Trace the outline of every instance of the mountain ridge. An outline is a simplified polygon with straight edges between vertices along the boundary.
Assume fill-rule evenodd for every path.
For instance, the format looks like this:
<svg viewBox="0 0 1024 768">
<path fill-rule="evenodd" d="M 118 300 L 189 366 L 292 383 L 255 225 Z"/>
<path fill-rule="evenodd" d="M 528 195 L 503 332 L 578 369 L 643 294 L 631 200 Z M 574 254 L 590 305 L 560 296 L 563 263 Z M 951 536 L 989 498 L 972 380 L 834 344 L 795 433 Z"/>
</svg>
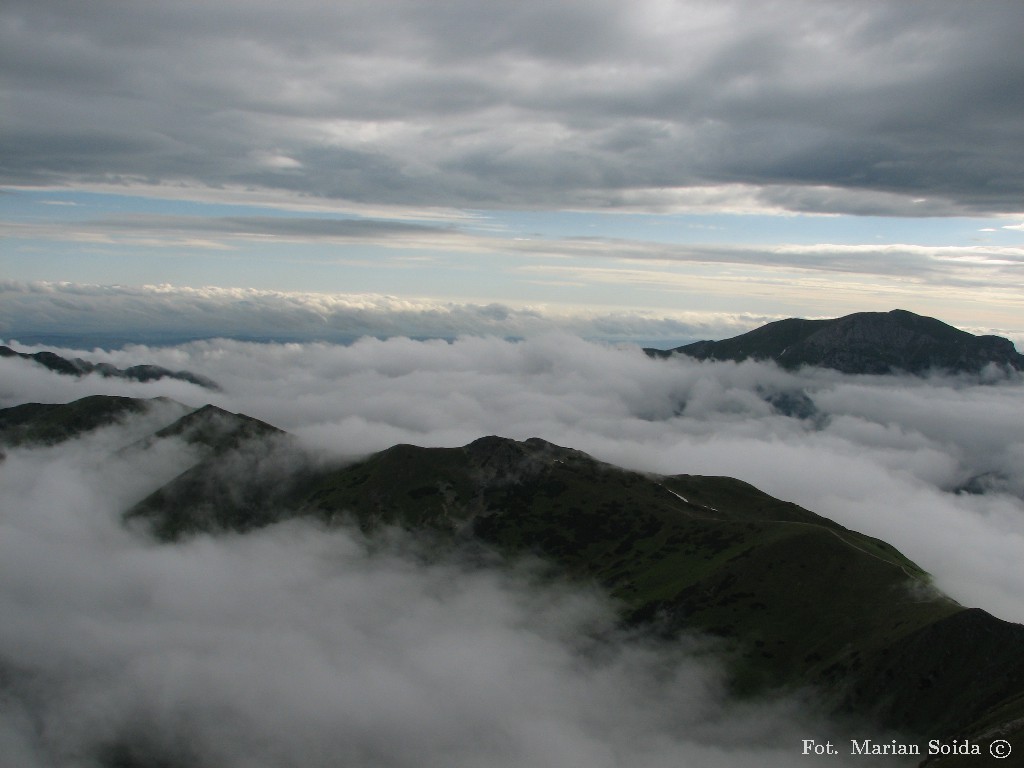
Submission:
<svg viewBox="0 0 1024 768">
<path fill-rule="evenodd" d="M 887 374 L 899 372 L 922 374 L 932 371 L 979 374 L 988 366 L 994 365 L 1004 370 L 1024 371 L 1024 355 L 1019 354 L 1010 339 L 994 335 L 976 336 L 936 319 L 897 309 L 887 312 L 860 312 L 834 319 L 814 320 L 791 318 L 772 322 L 741 335 L 718 341 L 704 340 L 667 350 L 648 348 L 644 350 L 649 356 L 662 358 L 682 354 L 700 360 L 773 360 L 783 368 L 794 369 L 805 365 L 829 368 L 852 374 Z"/>
<path fill-rule="evenodd" d="M 18 358 L 31 361 L 59 374 L 80 377 L 95 373 L 107 378 L 118 378 L 144 382 L 152 381 L 168 378 L 184 381 L 212 391 L 220 391 L 221 387 L 212 379 L 187 371 L 172 371 L 164 367 L 150 364 L 140 364 L 121 369 L 109 363 L 96 363 L 80 358 L 68 359 L 49 351 L 30 353 L 19 352 L 7 346 L 0 345 L 0 358 Z"/>
<path fill-rule="evenodd" d="M 146 411 L 152 402 L 175 402 L 167 398 L 146 399 L 108 395 L 90 395 L 68 403 L 25 403 L 0 410 L 0 446 L 41 445 L 53 445 L 105 426 L 117 423 L 133 415 Z"/>
<path fill-rule="evenodd" d="M 690 632 L 713 638 L 729 669 L 732 691 L 745 695 L 811 688 L 831 711 L 924 738 L 973 738 L 1002 729 L 1018 734 L 1024 713 L 1024 626 L 1002 621 L 979 609 L 965 608 L 935 590 L 926 572 L 887 543 L 855 531 L 733 478 L 641 473 L 623 469 L 537 437 L 521 441 L 490 435 L 451 449 L 400 444 L 346 463 L 325 465 L 303 456 L 287 433 L 258 420 L 209 405 L 192 410 L 154 432 L 148 440 L 183 439 L 201 448 L 193 465 L 124 512 L 125 522 L 169 543 L 194 536 L 249 531 L 291 519 L 309 519 L 328 526 L 354 524 L 369 534 L 395 526 L 428 537 L 442 552 L 465 545 L 482 546 L 510 561 L 526 556 L 548 564 L 552 577 L 596 585 L 616 603 L 623 625 L 673 638 Z M 52 419 L 53 408 L 37 412 Z M 118 414 L 124 403 L 109 403 Z"/>
<path fill-rule="evenodd" d="M 274 482 L 277 495 L 251 494 L 248 509 L 210 505 L 190 495 L 201 483 L 190 477 L 187 488 L 162 490 L 126 513 L 126 520 L 146 523 L 157 536 L 171 541 L 202 533 L 243 530 L 296 516 L 331 525 L 354 523 L 368 533 L 390 526 L 428 534 L 443 546 L 478 541 L 506 557 L 536 556 L 567 578 L 597 584 L 616 601 L 627 626 L 653 628 L 666 637 L 696 631 L 718 639 L 730 661 L 733 690 L 747 695 L 807 685 L 824 695 L 833 711 L 868 718 L 887 727 L 924 736 L 969 736 L 1001 725 L 998 709 L 1008 707 L 1016 718 L 1024 714 L 1016 698 L 1024 691 L 1024 626 L 1002 621 L 981 610 L 964 608 L 935 590 L 925 572 L 891 546 L 732 479 L 684 475 L 660 476 L 628 471 L 536 437 L 521 441 L 490 435 L 453 449 L 397 445 L 341 467 L 310 472 L 291 485 Z M 985 653 L 975 666 L 969 660 L 980 648 Z M 974 669 L 978 679 L 965 679 L 965 668 Z M 950 657 L 956 655 L 960 666 L 950 672 Z"/>
</svg>

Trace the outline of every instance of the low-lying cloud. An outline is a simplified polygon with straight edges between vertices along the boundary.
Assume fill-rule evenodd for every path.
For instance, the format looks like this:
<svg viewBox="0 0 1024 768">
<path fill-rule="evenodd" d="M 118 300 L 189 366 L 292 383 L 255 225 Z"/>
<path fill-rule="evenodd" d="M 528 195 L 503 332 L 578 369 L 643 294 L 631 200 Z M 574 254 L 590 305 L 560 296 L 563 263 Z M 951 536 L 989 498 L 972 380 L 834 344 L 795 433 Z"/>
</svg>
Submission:
<svg viewBox="0 0 1024 768">
<path fill-rule="evenodd" d="M 481 304 L 363 293 L 351 294 L 274 291 L 249 288 L 97 285 L 74 283 L 0 281 L 0 337 L 20 349 L 24 344 L 119 347 L 129 343 L 168 344 L 221 337 L 256 341 L 349 343 L 366 336 L 455 339 L 460 336 L 493 336 L 518 340 L 558 332 L 610 343 L 626 342 L 668 348 L 698 340 L 728 338 L 782 317 L 751 312 L 598 310 L 569 306 Z M 1003 335 L 1020 344 L 1024 339 L 1019 329 L 975 324 L 960 326 L 974 333 Z M 588 268 L 588 278 L 621 285 L 628 271 L 622 266 L 612 269 Z M 633 277 L 645 283 L 681 279 L 677 274 L 638 272 Z M 583 268 L 554 267 L 523 269 L 558 277 L 579 273 Z"/>
<path fill-rule="evenodd" d="M 363 336 L 388 337 L 453 338 L 463 335 L 490 335 L 508 338 L 522 338 L 559 330 L 584 337 L 613 341 L 634 341 L 671 346 L 702 338 L 715 338 L 739 334 L 775 317 L 748 313 L 682 312 L 671 314 L 632 311 L 610 312 L 549 308 L 542 306 L 513 307 L 500 303 L 480 304 L 404 298 L 375 294 L 328 294 L 217 287 L 190 288 L 165 285 L 140 287 L 87 285 L 67 283 L 0 281 L 0 337 L 72 345 L 86 342 L 113 346 L 144 341 L 174 343 L 201 338 L 227 337 L 258 340 L 351 342 Z"/>
<path fill-rule="evenodd" d="M 430 341 L 364 339 L 347 346 L 324 344 L 262 344 L 217 340 L 163 348 L 130 346 L 115 352 L 91 351 L 87 355 L 122 367 L 143 360 L 212 377 L 225 388 L 214 395 L 184 382 L 131 383 L 112 380 L 64 378 L 21 360 L 0 360 L 0 404 L 36 400 L 62 402 L 96 392 L 150 396 L 164 394 L 196 407 L 207 402 L 257 417 L 295 434 L 305 446 L 335 456 L 360 455 L 402 442 L 428 446 L 457 446 L 491 433 L 518 439 L 534 436 L 585 451 L 610 462 L 643 471 L 725 475 L 740 478 L 855 529 L 891 542 L 935 576 L 938 586 L 964 604 L 982 607 L 1007 620 L 1024 621 L 1024 577 L 1017 565 L 1024 541 L 1024 419 L 1020 408 L 1021 378 L 993 375 L 985 384 L 968 377 L 853 377 L 826 370 L 783 371 L 770 364 L 700 363 L 683 358 L 651 360 L 635 347 L 614 347 L 555 333 L 517 342 L 477 337 Z"/>
<path fill-rule="evenodd" d="M 370 542 L 349 531 L 293 521 L 249 534 L 199 538 L 163 546 L 120 524 L 119 510 L 189 463 L 189 449 L 172 439 L 148 451 L 111 455 L 108 451 L 138 435 L 139 423 L 52 448 L 10 450 L 0 470 L 0 753 L 12 768 L 157 765 L 238 767 L 559 765 L 616 766 L 792 766 L 804 738 L 826 739 L 838 732 L 795 699 L 737 704 L 726 697 L 719 668 L 704 642 L 693 638 L 670 645 L 618 634 L 606 600 L 586 589 L 537 583 L 528 565 L 505 569 L 420 557 L 415 542 L 398 534 Z M 856 765 L 877 764 L 861 756 Z"/>
</svg>

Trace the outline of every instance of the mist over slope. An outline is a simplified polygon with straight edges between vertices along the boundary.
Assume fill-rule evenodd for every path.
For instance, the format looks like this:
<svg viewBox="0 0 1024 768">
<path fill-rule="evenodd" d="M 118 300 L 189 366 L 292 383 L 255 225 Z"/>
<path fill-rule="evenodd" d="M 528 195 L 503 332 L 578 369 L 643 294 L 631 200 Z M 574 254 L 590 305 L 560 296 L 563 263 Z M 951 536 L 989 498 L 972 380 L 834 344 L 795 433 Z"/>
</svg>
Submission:
<svg viewBox="0 0 1024 768">
<path fill-rule="evenodd" d="M 803 738 L 836 738 L 843 727 L 821 721 L 799 698 L 743 703 L 729 700 L 709 644 L 695 637 L 668 644 L 616 630 L 611 606 L 593 590 L 538 582 L 528 562 L 508 571 L 485 558 L 424 557 L 417 541 L 393 532 L 368 540 L 349 528 L 326 528 L 298 520 L 238 536 L 200 537 L 166 546 L 121 525 L 121 511 L 195 460 L 197 447 L 179 435 L 127 453 L 116 449 L 137 437 L 143 414 L 59 446 L 11 449 L 0 467 L 0 608 L 5 618 L 0 634 L 0 754 L 14 768 L 159 766 L 477 766 L 565 765 L 624 766 L 791 766 Z M 840 758 L 829 765 L 882 765 L 868 758 Z"/>
<path fill-rule="evenodd" d="M 965 604 L 979 606 L 1006 620 L 1024 621 L 1024 577 L 1017 565 L 1024 538 L 1024 412 L 1019 408 L 1022 380 L 1011 375 L 979 386 L 977 377 L 850 376 L 814 368 L 788 373 L 771 364 L 648 359 L 641 350 L 588 343 L 571 336 L 553 335 L 517 343 L 485 338 L 463 338 L 454 342 L 366 339 L 349 346 L 256 344 L 219 340 L 168 348 L 129 347 L 108 356 L 121 367 L 142 356 L 168 368 L 191 370 L 220 382 L 225 392 L 212 394 L 181 381 L 135 383 L 101 379 L 86 390 L 78 381 L 0 359 L 0 405 L 31 401 L 65 402 L 93 392 L 149 397 L 162 394 L 194 406 L 208 402 L 267 421 L 297 436 L 305 446 L 335 456 L 358 456 L 403 442 L 426 446 L 459 446 L 488 433 L 523 440 L 533 436 L 579 449 L 620 466 L 665 474 L 686 473 L 734 476 L 862 532 L 887 540 L 935 576 L 937 586 Z"/>
<path fill-rule="evenodd" d="M 209 389 L 218 389 L 216 383 L 196 376 L 187 371 L 171 371 L 158 366 L 140 364 L 122 370 L 107 363 L 96 364 L 91 361 L 79 358 L 67 359 L 48 351 L 29 353 L 19 352 L 8 347 L 0 345 L 0 357 L 16 357 L 32 361 L 58 373 L 74 376 L 83 376 L 94 374 L 104 377 L 129 379 L 143 382 L 165 378 L 179 379 Z"/>
<path fill-rule="evenodd" d="M 120 525 L 120 513 L 195 462 L 197 448 L 181 435 L 110 463 L 111 452 L 173 421 L 182 411 L 160 400 L 168 410 L 52 448 L 9 448 L 0 469 L 3 614 L 4 699 L 0 748 L 20 766 L 137 765 L 159 758 L 169 765 L 329 765 L 338 760 L 377 765 L 571 764 L 620 765 L 793 765 L 800 740 L 851 728 L 816 722 L 800 701 L 739 705 L 724 697 L 719 671 L 698 640 L 668 649 L 648 640 L 615 638 L 609 606 L 593 593 L 560 587 L 540 589 L 527 572 L 501 573 L 462 561 L 425 563 L 410 540 L 369 543 L 351 532 L 292 522 L 247 534 L 162 546 Z M 1024 619 L 1024 577 L 1016 566 L 1024 539 L 1024 452 L 1019 378 L 855 376 L 814 369 L 786 373 L 771 364 L 652 360 L 636 348 L 617 348 L 554 335 L 515 343 L 482 337 L 430 342 L 364 340 L 350 346 L 254 344 L 219 340 L 168 348 L 128 348 L 107 355 L 122 367 L 141 357 L 213 378 L 225 388 L 216 394 L 182 381 L 78 380 L 13 360 L 0 360 L 0 407 L 23 402 L 66 402 L 92 393 L 173 398 L 194 408 L 206 402 L 286 428 L 306 448 L 324 457 L 356 457 L 400 442 L 455 447 L 488 433 L 568 444 L 612 463 L 653 472 L 732 475 L 896 546 L 935 576 L 939 589 L 1008 620 Z"/>
<path fill-rule="evenodd" d="M 1024 625 L 1000 621 L 979 608 L 965 609 L 935 590 L 925 572 L 888 545 L 730 478 L 639 473 L 598 462 L 584 453 L 534 438 L 521 442 L 490 435 L 458 448 L 392 447 L 353 463 L 295 466 L 295 445 L 278 448 L 266 437 L 236 447 L 204 439 L 210 450 L 202 461 L 126 511 L 126 519 L 165 541 L 178 541 L 205 533 L 247 532 L 294 517 L 355 526 L 366 532 L 397 525 L 441 553 L 484 545 L 504 560 L 541 557 L 551 577 L 596 586 L 613 597 L 623 625 L 668 638 L 699 631 L 714 637 L 727 670 L 729 690 L 750 695 L 810 688 L 818 695 L 822 711 L 861 714 L 878 728 L 892 728 L 918 738 L 980 735 L 1008 727 L 1024 714 L 1016 702 L 1024 688 Z M 233 433 L 246 428 L 248 418 L 219 411 L 216 420 Z M 177 422 L 208 421 L 211 405 Z"/>
</svg>

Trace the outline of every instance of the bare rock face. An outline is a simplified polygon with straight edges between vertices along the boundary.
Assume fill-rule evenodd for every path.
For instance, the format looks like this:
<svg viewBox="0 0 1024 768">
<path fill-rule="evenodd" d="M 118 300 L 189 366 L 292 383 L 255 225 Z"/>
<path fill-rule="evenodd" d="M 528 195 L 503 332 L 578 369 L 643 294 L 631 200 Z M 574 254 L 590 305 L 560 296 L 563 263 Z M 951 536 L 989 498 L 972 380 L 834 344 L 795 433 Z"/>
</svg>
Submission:
<svg viewBox="0 0 1024 768">
<path fill-rule="evenodd" d="M 736 337 L 720 341 L 703 341 L 669 350 L 645 350 L 652 356 L 663 357 L 678 353 L 704 360 L 773 360 L 783 367 L 796 368 L 807 365 L 829 368 L 852 374 L 885 374 L 899 372 L 922 374 L 932 370 L 956 373 L 978 373 L 992 365 L 1007 371 L 1024 371 L 1024 355 L 1019 354 L 1010 340 L 996 336 L 976 336 L 929 317 L 922 316 L 903 310 L 895 310 L 885 313 L 857 313 L 833 320 L 808 320 L 793 318 L 775 322 Z"/>
</svg>

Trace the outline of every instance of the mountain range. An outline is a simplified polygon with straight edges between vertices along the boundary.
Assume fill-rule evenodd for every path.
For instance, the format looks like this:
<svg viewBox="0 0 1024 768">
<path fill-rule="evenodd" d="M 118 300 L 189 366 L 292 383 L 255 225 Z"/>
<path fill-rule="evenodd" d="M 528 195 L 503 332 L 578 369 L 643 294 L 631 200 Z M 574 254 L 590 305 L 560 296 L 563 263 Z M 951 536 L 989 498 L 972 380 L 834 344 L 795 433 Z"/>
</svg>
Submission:
<svg viewBox="0 0 1024 768">
<path fill-rule="evenodd" d="M 546 563 L 550 577 L 596 585 L 614 600 L 623 626 L 672 638 L 694 633 L 711 638 L 728 666 L 732 691 L 745 697 L 811 688 L 827 710 L 921 739 L 1006 738 L 1024 731 L 1024 626 L 1000 620 L 980 609 L 961 606 L 934 588 L 926 572 L 891 546 L 732 478 L 685 475 L 660 476 L 625 470 L 537 438 L 519 441 L 491 435 L 454 449 L 399 445 L 349 462 L 327 465 L 305 456 L 290 435 L 260 420 L 209 405 L 191 411 L 123 450 L 144 451 L 163 440 L 184 440 L 198 450 L 198 460 L 184 472 L 123 511 L 125 524 L 141 529 L 168 544 L 200 534 L 250 531 L 294 517 L 325 525 L 355 525 L 370 534 L 395 525 L 433 542 L 439 554 L 457 548 L 482 548 L 511 561 L 528 556 Z M 96 396 L 66 404 L 28 404 L 0 410 L 0 444 L 56 443 L 152 408 L 152 401 Z M 970 757 L 951 757 L 935 764 L 943 766 L 973 765 Z"/>
<path fill-rule="evenodd" d="M 932 318 L 897 309 L 889 312 L 861 312 L 835 319 L 815 320 L 792 318 L 773 322 L 736 337 L 718 341 L 705 340 L 667 350 L 645 349 L 652 358 L 681 354 L 701 360 L 772 360 L 785 369 L 814 366 L 834 369 L 848 374 L 886 374 L 898 372 L 921 374 L 931 371 L 976 374 L 993 365 L 1004 370 L 1024 371 L 1024 355 L 1019 354 L 1010 340 L 994 335 L 976 336 Z"/>
<path fill-rule="evenodd" d="M 168 378 L 185 381 L 210 390 L 217 391 L 221 388 L 217 383 L 206 377 L 187 371 L 172 371 L 166 368 L 150 364 L 135 365 L 125 369 L 121 369 L 109 363 L 95 363 L 78 357 L 69 359 L 48 351 L 33 353 L 18 352 L 9 347 L 0 345 L 0 358 L 18 358 L 31 361 L 57 373 L 80 377 L 94 373 L 106 378 L 118 378 L 144 382 Z"/>
</svg>

